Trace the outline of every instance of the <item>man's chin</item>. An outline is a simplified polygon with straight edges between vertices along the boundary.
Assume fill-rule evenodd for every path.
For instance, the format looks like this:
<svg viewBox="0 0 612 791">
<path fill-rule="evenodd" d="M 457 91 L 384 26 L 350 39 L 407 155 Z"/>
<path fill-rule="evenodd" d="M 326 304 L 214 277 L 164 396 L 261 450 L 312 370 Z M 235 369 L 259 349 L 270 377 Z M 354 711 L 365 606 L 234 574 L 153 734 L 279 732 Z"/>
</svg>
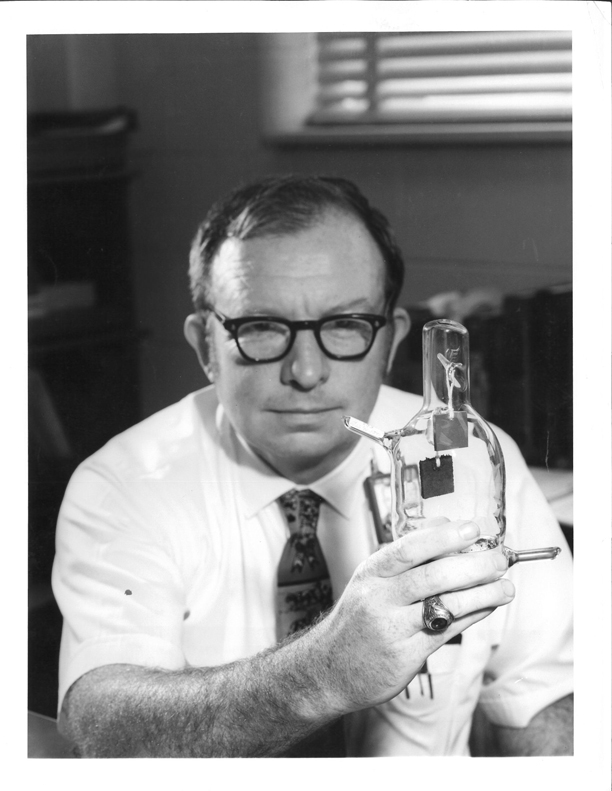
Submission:
<svg viewBox="0 0 612 791">
<path fill-rule="evenodd" d="M 273 412 L 273 423 L 277 431 L 281 433 L 285 432 L 290 433 L 314 433 L 323 432 L 329 435 L 329 431 L 333 432 L 335 425 L 341 425 L 341 410 L 337 409 L 325 409 L 316 411 L 277 411 Z"/>
<path fill-rule="evenodd" d="M 303 429 L 284 434 L 279 433 L 270 444 L 284 456 L 303 457 L 324 457 L 351 444 L 349 439 L 331 430 L 321 431 L 316 431 L 309 429 Z"/>
<path fill-rule="evenodd" d="M 259 455 L 274 469 L 284 477 L 297 479 L 298 474 L 303 473 L 309 478 L 308 483 L 321 477 L 339 464 L 350 452 L 359 439 L 354 435 L 325 431 L 299 430 L 288 433 L 278 434 L 259 451 Z"/>
</svg>

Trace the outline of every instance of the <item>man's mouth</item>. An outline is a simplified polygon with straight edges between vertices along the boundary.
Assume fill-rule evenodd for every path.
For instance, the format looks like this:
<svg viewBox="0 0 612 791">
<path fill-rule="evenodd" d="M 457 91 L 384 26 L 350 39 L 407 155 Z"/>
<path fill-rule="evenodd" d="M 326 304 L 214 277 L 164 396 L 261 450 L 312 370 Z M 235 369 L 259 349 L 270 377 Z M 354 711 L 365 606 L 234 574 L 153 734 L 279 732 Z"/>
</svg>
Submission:
<svg viewBox="0 0 612 791">
<path fill-rule="evenodd" d="M 273 408 L 268 411 L 280 414 L 298 414 L 309 415 L 325 413 L 337 410 L 340 407 L 315 407 L 309 408 L 298 407 L 294 408 Z"/>
</svg>

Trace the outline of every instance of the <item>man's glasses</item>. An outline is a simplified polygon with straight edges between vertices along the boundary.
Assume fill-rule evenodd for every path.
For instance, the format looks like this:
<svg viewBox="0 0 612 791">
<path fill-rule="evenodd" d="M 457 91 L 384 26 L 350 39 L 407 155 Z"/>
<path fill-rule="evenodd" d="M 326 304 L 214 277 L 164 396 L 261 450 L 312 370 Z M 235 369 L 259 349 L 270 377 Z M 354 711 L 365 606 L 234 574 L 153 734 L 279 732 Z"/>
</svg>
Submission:
<svg viewBox="0 0 612 791">
<path fill-rule="evenodd" d="M 331 315 L 318 320 L 291 321 L 280 318 L 264 316 L 256 316 L 231 319 L 210 308 L 208 308 L 233 338 L 242 357 L 251 362 L 272 362 L 280 360 L 288 354 L 293 346 L 298 330 L 312 330 L 319 346 L 326 356 L 335 360 L 360 360 L 368 354 L 374 342 L 378 330 L 388 322 L 383 315 L 356 313 Z"/>
</svg>

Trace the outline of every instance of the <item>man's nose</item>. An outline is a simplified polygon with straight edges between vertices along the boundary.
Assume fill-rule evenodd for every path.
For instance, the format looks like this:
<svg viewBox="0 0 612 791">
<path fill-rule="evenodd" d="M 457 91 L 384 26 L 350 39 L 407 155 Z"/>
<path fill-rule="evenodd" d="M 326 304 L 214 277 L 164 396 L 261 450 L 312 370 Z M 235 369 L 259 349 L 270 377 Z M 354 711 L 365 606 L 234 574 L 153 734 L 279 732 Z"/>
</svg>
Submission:
<svg viewBox="0 0 612 791">
<path fill-rule="evenodd" d="M 281 379 L 284 384 L 293 384 L 304 390 L 309 390 L 326 381 L 329 375 L 329 359 L 319 346 L 313 332 L 309 330 L 299 330 L 297 334 L 293 345 L 290 351 L 282 361 Z"/>
</svg>

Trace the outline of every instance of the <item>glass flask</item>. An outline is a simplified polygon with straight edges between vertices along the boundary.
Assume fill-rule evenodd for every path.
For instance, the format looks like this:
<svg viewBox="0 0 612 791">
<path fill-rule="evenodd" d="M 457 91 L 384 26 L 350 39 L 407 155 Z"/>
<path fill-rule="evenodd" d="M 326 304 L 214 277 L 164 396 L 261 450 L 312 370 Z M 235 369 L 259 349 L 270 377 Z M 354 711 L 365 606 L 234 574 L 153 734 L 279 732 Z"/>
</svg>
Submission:
<svg viewBox="0 0 612 791">
<path fill-rule="evenodd" d="M 385 433 L 352 417 L 344 417 L 346 427 L 377 442 L 386 449 L 390 457 L 391 531 L 394 540 L 441 517 L 451 521 L 468 520 L 477 523 L 480 529 L 480 538 L 466 552 L 500 548 L 506 556 L 510 565 L 520 561 L 555 558 L 561 550 L 557 547 L 518 551 L 505 547 L 506 517 L 505 490 L 506 479 L 503 453 L 495 433 L 470 404 L 469 351 L 469 334 L 464 326 L 455 321 L 441 319 L 428 322 L 423 329 L 423 405 L 417 414 L 402 428 Z"/>
</svg>

